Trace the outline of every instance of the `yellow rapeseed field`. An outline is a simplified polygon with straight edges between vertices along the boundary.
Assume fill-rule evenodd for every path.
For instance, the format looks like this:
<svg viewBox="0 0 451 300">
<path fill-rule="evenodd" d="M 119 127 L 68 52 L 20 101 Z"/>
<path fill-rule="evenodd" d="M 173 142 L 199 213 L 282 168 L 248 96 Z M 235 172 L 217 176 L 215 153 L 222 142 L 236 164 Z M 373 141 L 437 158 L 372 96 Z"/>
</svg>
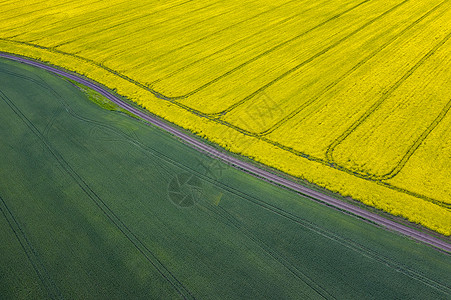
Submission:
<svg viewBox="0 0 451 300">
<path fill-rule="evenodd" d="M 290 174 L 430 228 L 445 235 L 451 235 L 451 22 L 451 0 L 339 0 L 335 1 L 279 0 L 239 0 L 221 1 L 203 0 L 141 1 L 119 0 L 44 1 L 40 0 L 18 1 L 0 1 L 0 50 L 41 60 L 82 74 L 124 95 L 154 113 L 232 151 L 249 157 Z"/>
</svg>

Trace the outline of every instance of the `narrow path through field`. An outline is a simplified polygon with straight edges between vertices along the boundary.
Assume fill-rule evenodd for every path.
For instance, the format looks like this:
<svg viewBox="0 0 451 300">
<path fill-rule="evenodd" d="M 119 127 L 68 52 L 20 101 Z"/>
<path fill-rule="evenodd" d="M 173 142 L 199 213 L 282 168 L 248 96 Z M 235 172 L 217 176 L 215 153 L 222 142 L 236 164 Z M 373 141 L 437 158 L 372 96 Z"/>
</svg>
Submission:
<svg viewBox="0 0 451 300">
<path fill-rule="evenodd" d="M 20 62 L 29 65 L 34 66 L 65 77 L 82 84 L 96 91 L 121 107 L 151 124 L 160 128 L 176 136 L 192 146 L 194 148 L 229 163 L 235 167 L 274 184 L 280 185 L 293 190 L 301 194 L 326 205 L 330 206 L 343 212 L 358 217 L 382 227 L 399 233 L 415 240 L 431 246 L 451 254 L 451 245 L 445 241 L 388 219 L 376 214 L 308 188 L 302 185 L 259 168 L 254 165 L 227 154 L 192 137 L 169 125 L 155 117 L 145 113 L 126 102 L 115 96 L 103 88 L 92 82 L 79 76 L 73 74 L 41 63 L 4 53 L 0 53 L 0 57 Z"/>
</svg>

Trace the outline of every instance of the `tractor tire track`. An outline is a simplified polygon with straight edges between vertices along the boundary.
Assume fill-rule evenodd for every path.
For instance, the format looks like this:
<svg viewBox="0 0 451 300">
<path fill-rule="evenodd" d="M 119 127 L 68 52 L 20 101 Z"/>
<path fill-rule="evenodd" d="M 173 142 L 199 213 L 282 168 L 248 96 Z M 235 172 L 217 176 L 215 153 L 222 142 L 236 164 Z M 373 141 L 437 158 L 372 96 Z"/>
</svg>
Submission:
<svg viewBox="0 0 451 300">
<path fill-rule="evenodd" d="M 297 0 L 293 0 L 286 2 L 283 4 L 257 14 L 247 19 L 238 22 L 211 33 L 196 40 L 190 42 L 186 44 L 173 49 L 167 52 L 162 54 L 155 57 L 154 60 L 157 60 L 162 58 L 168 55 L 197 43 L 202 41 L 212 36 L 214 36 L 236 26 L 247 22 L 248 21 L 275 10 L 280 8 L 290 3 L 295 2 L 300 2 Z"/>
<path fill-rule="evenodd" d="M 285 257 L 270 247 L 263 241 L 257 237 L 243 224 L 240 222 L 228 212 L 221 207 L 216 208 L 210 204 L 206 204 L 206 208 L 214 214 L 218 216 L 225 224 L 229 223 L 231 227 L 232 227 L 239 231 L 250 240 L 254 243 L 260 248 L 269 256 L 280 264 L 293 275 L 299 280 L 304 283 L 314 291 L 321 297 L 325 299 L 337 299 L 334 297 L 322 287 L 303 272 L 300 270 Z"/>
<path fill-rule="evenodd" d="M 209 115 L 221 116 L 225 115 L 231 111 L 245 103 L 268 88 L 284 78 L 289 75 L 318 58 L 325 54 L 345 41 L 382 18 L 394 11 L 411 0 L 404 0 L 403 2 L 399 3 L 393 7 L 369 21 L 336 42 L 320 51 L 284 73 L 279 76 L 271 81 L 264 85 L 254 92 L 221 112 Z"/>
<path fill-rule="evenodd" d="M 217 82 L 226 77 L 234 73 L 256 61 L 263 57 L 268 55 L 296 40 L 338 18 L 345 14 L 350 12 L 371 0 L 364 0 L 356 5 L 330 18 L 307 30 L 302 33 L 271 48 L 265 51 L 241 64 L 226 72 L 212 80 L 197 88 L 183 95 L 177 96 L 165 96 L 165 97 L 174 101 L 185 99 L 201 91 Z M 205 114 L 210 116 L 221 115 L 225 114 L 228 110 L 225 110 L 217 113 Z M 411 0 L 405 0 L 395 7 L 397 7 Z M 314 56 L 319 56 L 323 54 L 324 49 L 323 51 Z M 244 99 L 240 101 L 241 103 Z M 393 10 L 394 8 L 389 9 Z"/>
<path fill-rule="evenodd" d="M 109 20 L 109 19 L 113 19 L 116 17 L 114 14 L 108 17 L 94 20 L 89 20 L 85 22 L 80 23 L 75 26 L 58 31 L 56 34 L 60 34 L 69 31 L 88 25 L 96 26 L 96 23 L 99 22 L 104 24 L 110 21 Z M 115 3 L 107 7 L 103 8 L 100 9 L 96 11 L 99 15 L 101 15 L 100 11 L 107 10 L 114 11 L 114 7 L 120 6 L 124 4 L 124 2 L 120 2 L 122 3 Z M 52 47 L 56 48 L 65 45 L 74 41 L 75 40 L 69 40 L 64 42 L 57 44 Z M 132 9 L 143 9 L 150 5 L 146 2 L 144 5 L 136 6 Z M 35 40 L 31 40 L 28 42 L 32 42 L 36 43 L 41 39 L 37 39 Z M 86 37 L 88 35 L 82 35 L 80 38 Z M 105 28 L 106 31 L 111 28 L 113 27 L 107 27 L 109 28 Z M 133 20 L 136 20 L 141 18 L 137 18 Z M 56 24 L 59 22 L 55 23 Z M 119 23 L 122 24 L 124 23 Z M 102 31 L 97 31 L 100 32 Z"/>
<path fill-rule="evenodd" d="M 394 36 L 384 44 L 382 45 L 369 55 L 361 60 L 348 71 L 337 79 L 331 83 L 314 97 L 299 107 L 288 115 L 277 122 L 274 125 L 267 129 L 258 133 L 255 133 L 255 136 L 264 136 L 269 134 L 276 130 L 285 123 L 297 115 L 306 108 L 318 100 L 321 96 L 329 91 L 338 84 L 348 77 L 378 54 L 389 46 L 395 41 L 405 34 L 419 23 L 425 19 L 449 1 L 445 0 L 427 12 L 408 26 L 401 31 L 401 32 Z"/>
<path fill-rule="evenodd" d="M 252 34 L 232 43 L 225 47 L 213 53 L 203 57 L 191 63 L 187 64 L 180 68 L 168 74 L 147 84 L 151 86 L 173 76 L 185 70 L 194 65 L 204 61 L 233 47 L 247 40 L 267 31 L 269 29 L 265 28 Z M 279 21 L 274 24 L 270 24 L 272 29 L 293 19 L 304 13 L 314 8 L 310 8 L 306 10 L 291 16 L 283 19 Z M 166 55 L 176 51 L 177 50 L 172 50 L 164 55 Z M 292 2 L 297 2 L 297 0 L 293 0 L 286 3 L 285 4 Z M 250 18 L 243 21 L 243 22 L 252 19 L 253 17 Z M 266 11 L 258 15 L 260 15 L 269 12 Z M 196 42 L 206 39 L 204 38 L 196 41 Z M 186 47 L 180 47 L 181 49 Z M 278 6 L 280 7 L 284 5 Z"/>
<path fill-rule="evenodd" d="M 2 197 L 0 195 L 0 210 L 5 218 L 16 238 L 20 244 L 22 249 L 36 273 L 44 288 L 47 294 L 50 299 L 64 299 L 59 289 L 53 280 L 41 259 L 38 253 L 33 246 L 30 241 L 25 232 L 20 225 L 20 224 Z"/>
<path fill-rule="evenodd" d="M 376 111 L 382 104 L 387 99 L 425 62 L 442 46 L 451 38 L 451 32 L 429 51 L 413 66 L 394 84 L 386 91 L 382 95 L 371 107 L 328 147 L 326 151 L 326 157 L 329 163 L 337 165 L 333 158 L 333 151 L 352 133 Z M 382 180 L 388 178 L 393 171 L 385 175 L 379 176 L 368 176 L 375 180 Z M 410 151 L 402 158 L 404 165 L 414 152 Z M 446 114 L 449 109 L 448 104 L 442 112 L 439 117 Z M 426 138 L 429 133 L 421 134 L 420 138 Z M 423 140 L 418 140 L 413 146 L 421 144 Z M 366 174 L 360 174 L 361 176 L 366 177 Z M 355 173 L 361 173 L 360 171 Z M 432 129 L 438 124 L 437 123 Z M 430 129 L 428 128 L 426 132 Z"/>
<path fill-rule="evenodd" d="M 133 19 L 124 21 L 124 22 L 105 28 L 87 34 L 85 37 L 89 37 L 93 36 L 97 34 L 103 33 L 112 29 L 123 26 L 126 24 L 134 22 L 139 19 L 143 19 L 148 18 L 149 14 Z M 192 23 L 182 28 L 185 29 L 198 25 L 203 22 L 216 18 L 225 14 L 230 13 L 230 11 L 226 11 L 221 13 L 217 15 L 212 16 L 201 21 L 197 23 Z M 166 23 L 168 21 L 161 21 L 148 26 L 142 27 L 133 31 L 130 35 L 134 35 L 138 33 L 149 29 L 160 24 Z M 193 13 L 206 8 L 206 7 L 213 6 L 219 2 L 216 2 L 205 6 L 191 11 L 186 13 L 184 16 L 190 13 Z M 57 45 L 55 48 L 67 45 L 80 39 L 78 36 L 77 38 Z M 107 40 L 110 42 L 114 42 L 124 37 L 116 37 L 116 38 Z M 165 31 L 164 37 L 172 33 L 166 32 Z M 190 0 L 186 2 L 191 2 L 196 0 Z M 163 11 L 169 9 L 169 8 L 160 10 Z M 154 13 L 160 13 L 159 11 Z M 185 3 L 179 4 L 181 5 Z M 176 5 L 174 6 L 180 6 Z"/>
<path fill-rule="evenodd" d="M 194 299 L 194 296 L 190 292 L 165 266 L 158 258 L 126 225 L 109 207 L 101 198 L 69 164 L 58 151 L 54 150 L 38 129 L 34 125 L 15 105 L 1 90 L 0 92 L 0 96 L 12 110 L 25 124 L 42 142 L 51 155 L 55 158 L 58 163 L 62 168 L 74 181 L 79 187 L 94 203 L 121 233 L 131 242 L 138 252 L 142 254 L 144 257 L 176 291 L 183 299 Z"/>
<path fill-rule="evenodd" d="M 251 203 L 259 207 L 289 220 L 299 225 L 304 228 L 341 245 L 366 257 L 379 262 L 409 277 L 446 294 L 451 293 L 451 288 L 423 275 L 421 273 L 411 269 L 360 244 L 350 239 L 341 236 L 330 231 L 324 229 L 317 225 L 279 207 L 273 205 L 244 192 L 207 177 L 197 173 L 200 178 L 215 185 L 226 192 L 236 195 L 244 201 Z M 239 223 L 233 221 L 234 217 L 224 209 L 222 209 L 228 216 L 221 214 L 221 217 L 231 222 L 234 227 L 250 232 Z M 373 221 L 360 217 L 364 221 L 375 224 Z M 296 269 L 295 267 L 288 264 L 287 268 L 295 268 L 292 270 L 294 273 Z M 297 274 L 308 281 L 308 277 L 302 277 L 302 273 Z M 328 292 L 322 291 L 321 295 L 325 296 Z M 215 212 L 217 215 L 221 212 Z M 189 171 L 196 173 L 194 170 Z M 274 257 L 277 261 L 276 257 L 281 258 L 277 256 Z M 308 197 L 314 199 L 313 197 L 307 196 Z"/>
</svg>

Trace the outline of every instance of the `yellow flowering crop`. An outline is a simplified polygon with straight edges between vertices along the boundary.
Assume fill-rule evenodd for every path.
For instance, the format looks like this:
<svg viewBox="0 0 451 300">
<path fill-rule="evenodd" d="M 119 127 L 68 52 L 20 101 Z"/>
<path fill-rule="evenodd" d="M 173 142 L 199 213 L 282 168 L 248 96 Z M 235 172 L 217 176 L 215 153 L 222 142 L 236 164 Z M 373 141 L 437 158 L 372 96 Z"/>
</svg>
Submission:
<svg viewBox="0 0 451 300">
<path fill-rule="evenodd" d="M 55 1 L 51 4 L 45 1 L 1 1 L 0 6 L 0 50 L 41 60 L 77 72 L 116 90 L 155 114 L 183 127 L 228 149 L 372 206 L 421 224 L 445 235 L 451 235 L 451 40 L 451 2 L 446 0 L 367 0 L 309 1 L 305 0 L 213 1 L 208 0 L 176 1 Z"/>
</svg>

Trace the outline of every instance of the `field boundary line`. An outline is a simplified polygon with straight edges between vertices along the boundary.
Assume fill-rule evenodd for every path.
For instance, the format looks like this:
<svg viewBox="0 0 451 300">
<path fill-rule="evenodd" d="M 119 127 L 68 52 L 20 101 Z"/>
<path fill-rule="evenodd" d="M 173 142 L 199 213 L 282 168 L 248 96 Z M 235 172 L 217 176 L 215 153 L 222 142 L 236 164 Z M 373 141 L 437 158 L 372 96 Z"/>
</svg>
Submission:
<svg viewBox="0 0 451 300">
<path fill-rule="evenodd" d="M 334 165 L 323 159 L 302 152 L 295 149 L 271 140 L 265 137 L 257 137 L 257 138 L 282 150 L 289 152 L 294 155 L 338 170 L 365 180 L 377 183 L 391 189 L 426 201 L 445 208 L 447 209 L 451 209 L 451 203 L 439 200 L 389 184 L 370 179 L 348 169 L 337 165 Z M 23 62 L 27 64 L 43 68 L 72 79 L 79 82 L 80 77 L 70 75 L 69 73 L 57 69 L 31 60 L 14 56 L 14 53 L 0 52 L 0 57 L 2 57 Z M 202 113 L 178 102 L 170 102 L 177 106 L 188 111 L 194 115 L 208 119 L 219 124 L 224 125 L 248 136 L 254 137 L 244 130 L 238 127 L 219 119 L 215 118 L 209 117 Z M 51 52 L 55 52 L 58 53 L 60 51 L 51 51 L 51 49 L 37 45 L 24 43 L 0 38 L 0 40 L 37 48 Z M 130 82 L 143 89 L 152 92 L 145 86 L 137 82 Z M 83 84 L 89 86 L 91 82 L 83 79 Z M 128 81 L 122 74 L 114 74 L 121 78 Z M 154 94 L 157 98 L 170 101 L 171 100 L 159 98 L 163 96 Z M 68 55 L 78 59 L 83 60 L 75 55 Z M 135 109 L 129 106 L 128 110 L 131 111 Z M 135 110 L 134 113 L 142 118 Z M 99 91 L 97 88 L 93 90 Z"/>
<path fill-rule="evenodd" d="M 79 82 L 93 89 L 111 100 L 123 108 L 152 124 L 157 126 L 167 131 L 184 140 L 199 150 L 206 152 L 215 157 L 225 161 L 258 177 L 265 178 L 273 183 L 282 185 L 306 195 L 311 195 L 313 199 L 331 206 L 341 209 L 349 213 L 359 215 L 360 217 L 373 220 L 380 226 L 394 230 L 417 240 L 431 245 L 444 251 L 451 252 L 451 247 L 448 243 L 394 222 L 374 214 L 355 207 L 352 205 L 335 199 L 313 191 L 301 185 L 282 178 L 260 169 L 254 166 L 227 155 L 220 151 L 210 146 L 208 146 L 185 134 L 175 129 L 156 118 L 144 112 L 117 98 L 110 93 L 89 81 L 79 76 L 36 62 L 1 53 L 0 56 L 19 61 L 27 64 L 36 66 L 61 75 Z M 312 157 L 306 156 L 307 159 L 312 160 Z M 327 165 L 327 162 L 323 162 Z"/>
</svg>

